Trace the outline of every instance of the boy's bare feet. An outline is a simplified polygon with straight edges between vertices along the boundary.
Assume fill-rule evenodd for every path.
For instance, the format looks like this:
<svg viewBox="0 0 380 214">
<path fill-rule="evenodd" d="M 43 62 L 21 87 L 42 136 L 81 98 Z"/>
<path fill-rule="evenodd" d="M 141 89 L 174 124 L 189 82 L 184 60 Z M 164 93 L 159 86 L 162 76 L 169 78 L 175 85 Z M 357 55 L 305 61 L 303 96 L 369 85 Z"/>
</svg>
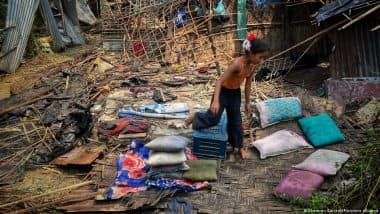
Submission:
<svg viewBox="0 0 380 214">
<path fill-rule="evenodd" d="M 236 156 L 235 158 L 236 152 L 234 151 L 229 151 L 228 153 L 227 151 L 226 161 L 231 162 L 235 162 L 236 160 Z"/>
<path fill-rule="evenodd" d="M 191 113 L 187 119 L 185 119 L 185 128 L 189 128 L 193 121 L 195 117 L 195 113 L 192 113 L 192 115 Z"/>
<path fill-rule="evenodd" d="M 245 160 L 249 158 L 249 155 L 250 157 L 248 150 L 247 152 L 247 148 L 242 148 L 240 149 L 239 150 L 239 154 L 241 158 Z"/>
</svg>

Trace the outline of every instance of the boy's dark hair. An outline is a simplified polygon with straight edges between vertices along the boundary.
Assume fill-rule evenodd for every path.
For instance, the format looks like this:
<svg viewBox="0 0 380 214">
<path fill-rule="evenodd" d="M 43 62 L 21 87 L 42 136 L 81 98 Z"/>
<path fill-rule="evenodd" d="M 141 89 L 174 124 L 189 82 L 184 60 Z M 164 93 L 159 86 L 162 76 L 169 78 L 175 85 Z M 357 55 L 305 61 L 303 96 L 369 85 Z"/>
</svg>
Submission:
<svg viewBox="0 0 380 214">
<path fill-rule="evenodd" d="M 249 41 L 250 45 L 250 46 L 249 50 L 245 49 L 245 53 L 248 55 L 250 54 L 254 54 L 261 53 L 269 51 L 269 46 L 267 42 L 265 40 L 261 39 L 254 39 L 253 41 Z"/>
</svg>

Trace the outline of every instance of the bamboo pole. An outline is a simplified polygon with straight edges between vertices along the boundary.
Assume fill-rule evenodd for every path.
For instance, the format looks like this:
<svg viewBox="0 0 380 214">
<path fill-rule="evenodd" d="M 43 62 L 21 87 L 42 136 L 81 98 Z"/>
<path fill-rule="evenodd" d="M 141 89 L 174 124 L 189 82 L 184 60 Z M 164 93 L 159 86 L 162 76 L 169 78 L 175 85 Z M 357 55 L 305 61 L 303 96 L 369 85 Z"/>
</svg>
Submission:
<svg viewBox="0 0 380 214">
<path fill-rule="evenodd" d="M 318 37 L 314 39 L 304 51 L 298 58 L 291 66 L 288 70 L 285 76 L 291 71 L 302 58 L 311 48 L 320 38 L 321 37 Z"/>
<path fill-rule="evenodd" d="M 49 93 L 49 94 L 33 99 L 25 102 L 8 108 L 1 111 L 0 112 L 0 116 L 7 113 L 17 109 L 26 105 L 28 105 L 33 104 L 33 103 L 43 99 L 45 99 L 53 95 L 53 93 Z"/>
<path fill-rule="evenodd" d="M 345 29 L 353 24 L 369 15 L 379 9 L 380 9 L 380 4 L 378 4 L 378 5 L 362 14 L 348 23 L 338 29 L 339 31 Z"/>
<path fill-rule="evenodd" d="M 278 57 L 300 46 L 307 43 L 308 42 L 316 38 L 321 36 L 330 31 L 338 27 L 348 21 L 345 19 L 341 21 L 315 34 L 300 42 L 281 52 L 276 54 L 273 56 L 267 59 L 268 60 L 270 60 Z"/>
</svg>

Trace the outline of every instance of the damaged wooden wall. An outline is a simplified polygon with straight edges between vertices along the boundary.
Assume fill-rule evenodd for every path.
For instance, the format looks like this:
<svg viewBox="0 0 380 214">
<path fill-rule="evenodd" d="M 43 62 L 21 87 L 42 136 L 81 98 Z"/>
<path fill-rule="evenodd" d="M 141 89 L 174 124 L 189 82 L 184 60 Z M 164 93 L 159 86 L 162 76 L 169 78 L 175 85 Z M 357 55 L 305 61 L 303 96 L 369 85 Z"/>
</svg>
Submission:
<svg viewBox="0 0 380 214">
<path fill-rule="evenodd" d="M 334 78 L 353 77 L 380 77 L 380 30 L 370 31 L 375 27 L 380 25 L 380 12 L 373 15 L 351 27 L 340 31 L 334 31 L 329 34 L 329 36 L 335 45 L 335 52 L 330 56 L 331 67 L 330 69 Z"/>
</svg>

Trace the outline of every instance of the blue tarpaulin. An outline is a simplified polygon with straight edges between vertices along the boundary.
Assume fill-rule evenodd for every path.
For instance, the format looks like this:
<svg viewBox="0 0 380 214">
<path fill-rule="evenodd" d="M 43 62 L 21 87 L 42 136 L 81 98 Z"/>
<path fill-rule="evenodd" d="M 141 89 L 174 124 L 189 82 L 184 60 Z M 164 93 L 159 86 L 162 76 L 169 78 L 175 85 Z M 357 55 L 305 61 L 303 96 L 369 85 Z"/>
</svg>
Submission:
<svg viewBox="0 0 380 214">
<path fill-rule="evenodd" d="M 336 0 L 331 3 L 324 6 L 320 8 L 316 16 L 314 17 L 317 22 L 320 22 L 325 20 L 335 15 L 340 14 L 359 5 L 360 4 L 367 2 L 367 0 Z"/>
<path fill-rule="evenodd" d="M 253 4 L 257 6 L 257 7 L 261 9 L 265 7 L 266 4 L 271 3 L 277 3 L 281 1 L 279 0 L 252 0 Z"/>
</svg>

